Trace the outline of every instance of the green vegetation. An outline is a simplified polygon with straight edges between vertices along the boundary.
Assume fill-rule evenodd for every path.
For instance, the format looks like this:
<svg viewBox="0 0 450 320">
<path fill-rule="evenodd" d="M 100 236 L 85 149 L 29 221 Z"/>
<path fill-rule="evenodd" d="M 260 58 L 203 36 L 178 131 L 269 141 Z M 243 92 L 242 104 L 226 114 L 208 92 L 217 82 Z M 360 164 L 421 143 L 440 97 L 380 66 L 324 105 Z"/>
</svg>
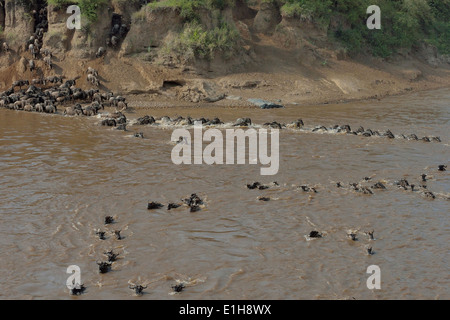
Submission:
<svg viewBox="0 0 450 320">
<path fill-rule="evenodd" d="M 391 55 L 401 48 L 409 49 L 423 40 L 436 46 L 441 54 L 450 54 L 450 0 L 313 0 L 261 0 L 265 2 L 275 3 L 280 8 L 281 14 L 285 17 L 296 19 L 306 19 L 312 21 L 329 32 L 329 36 L 342 43 L 349 53 L 354 54 L 367 51 L 376 56 L 387 57 Z M 180 9 L 180 14 L 187 23 L 200 22 L 199 9 L 220 10 L 235 4 L 236 0 L 162 0 L 148 3 L 150 10 L 162 7 L 174 7 Z M 382 30 L 369 30 L 366 26 L 366 21 L 369 15 L 365 12 L 370 5 L 377 5 L 381 8 Z"/>
<path fill-rule="evenodd" d="M 183 55 L 186 60 L 190 60 L 194 58 L 209 59 L 213 59 L 216 53 L 221 53 L 225 59 L 232 56 L 237 47 L 236 45 L 240 37 L 238 31 L 231 27 L 226 23 L 222 23 L 220 26 L 210 30 L 206 30 L 203 26 L 195 22 L 186 25 L 181 33 L 175 36 L 171 41 L 167 42 L 163 50 L 163 54 L 170 54 L 175 53 L 179 55 Z"/>
<path fill-rule="evenodd" d="M 95 22 L 97 19 L 97 9 L 102 6 L 108 3 L 108 0 L 78 0 L 78 4 L 81 10 L 82 15 L 86 17 L 90 22 Z"/>
<path fill-rule="evenodd" d="M 97 13 L 98 8 L 110 2 L 110 0 L 47 0 L 48 3 L 54 5 L 58 7 L 67 6 L 65 5 L 75 4 L 79 6 L 82 14 L 90 23 L 97 21 L 98 18 Z"/>
<path fill-rule="evenodd" d="M 195 58 L 206 59 L 213 59 L 216 53 L 220 53 L 225 58 L 231 57 L 236 48 L 240 38 L 239 32 L 233 27 L 220 19 L 220 11 L 235 4 L 235 0 L 163 0 L 156 2 L 152 2 L 147 5 L 150 10 L 167 7 L 177 8 L 185 23 L 182 31 L 165 44 L 162 53 L 167 55 L 174 53 L 184 56 L 187 60 Z M 210 29 L 205 28 L 201 23 L 201 17 L 202 9 L 210 12 L 216 17 L 217 26 Z M 143 17 L 141 13 L 133 17 L 137 20 Z"/>
<path fill-rule="evenodd" d="M 309 18 L 324 26 L 330 31 L 330 35 L 343 43 L 350 53 L 357 53 L 368 49 L 374 56 L 388 57 L 398 49 L 403 48 L 409 49 L 421 41 L 426 41 L 435 45 L 441 53 L 450 54 L 450 0 L 333 0 L 278 0 L 283 15 L 292 18 Z M 366 10 L 369 5 L 378 5 L 381 10 L 382 30 L 368 30 L 366 26 L 367 17 Z M 333 30 L 330 27 L 332 21 L 338 21 L 339 17 L 341 22 L 337 29 Z"/>
<path fill-rule="evenodd" d="M 441 54 L 450 54 L 450 0 L 271 0 L 260 0 L 276 4 L 283 16 L 292 19 L 305 19 L 313 22 L 328 32 L 330 38 L 340 42 L 350 54 L 368 52 L 376 56 L 388 57 L 400 49 L 409 49 L 423 41 L 435 45 Z M 168 7 L 176 8 L 186 24 L 175 40 L 180 46 L 180 51 L 184 49 L 198 57 L 210 58 L 218 51 L 227 52 L 234 49 L 239 41 L 239 33 L 231 26 L 221 21 L 220 16 L 223 9 L 234 6 L 237 0 L 152 0 L 146 8 L 134 14 L 132 19 L 136 22 L 144 21 L 146 17 L 145 10 L 155 10 Z M 126 0 L 46 0 L 51 4 L 59 6 L 70 4 L 78 4 L 84 17 L 91 23 L 96 21 L 98 8 L 103 5 L 113 2 L 122 2 Z M 368 17 L 366 10 L 369 5 L 378 5 L 381 9 L 382 30 L 369 30 L 366 26 L 366 21 Z M 201 15 L 207 12 L 218 20 L 217 26 L 208 30 L 202 24 Z M 255 4 L 255 0 L 246 0 L 246 2 Z M 129 0 L 134 3 L 138 0 Z"/>
<path fill-rule="evenodd" d="M 187 22 L 196 22 L 200 21 L 199 13 L 199 9 L 216 10 L 223 10 L 228 6 L 232 6 L 235 4 L 235 0 L 161 0 L 163 1 L 153 2 L 149 3 L 148 6 L 150 9 L 154 9 L 162 7 L 172 7 L 180 9 L 180 16 Z"/>
<path fill-rule="evenodd" d="M 431 13 L 434 18 L 434 22 L 432 26 L 432 36 L 426 40 L 431 43 L 437 47 L 439 51 L 443 53 L 450 54 L 450 0 L 435 0 L 433 1 L 428 1 L 431 11 Z"/>
<path fill-rule="evenodd" d="M 132 15 L 132 19 L 134 23 L 137 23 L 142 22 L 146 20 L 146 14 L 145 10 L 139 10 L 141 11 L 134 12 Z"/>
<path fill-rule="evenodd" d="M 47 0 L 48 4 L 54 5 L 55 6 L 59 8 L 66 5 L 73 4 L 77 3 L 79 1 L 75 0 Z"/>
<path fill-rule="evenodd" d="M 313 19 L 321 25 L 325 25 L 329 24 L 331 13 L 332 15 L 332 1 L 330 0 L 315 1 L 309 0 L 287 0 L 285 1 L 280 1 L 281 7 L 281 12 L 283 16 L 294 18 L 304 18 Z"/>
</svg>

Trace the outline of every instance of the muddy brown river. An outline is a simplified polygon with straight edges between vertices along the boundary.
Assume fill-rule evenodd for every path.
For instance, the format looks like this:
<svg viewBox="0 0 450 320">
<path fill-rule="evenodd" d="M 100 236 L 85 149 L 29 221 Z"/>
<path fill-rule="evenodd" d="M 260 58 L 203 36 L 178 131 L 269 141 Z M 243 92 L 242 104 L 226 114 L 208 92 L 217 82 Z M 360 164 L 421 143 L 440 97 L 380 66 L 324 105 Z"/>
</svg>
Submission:
<svg viewBox="0 0 450 320">
<path fill-rule="evenodd" d="M 297 132 L 286 130 L 280 131 L 280 168 L 276 176 L 260 176 L 260 165 L 174 165 L 171 159 L 173 128 L 129 127 L 128 133 L 99 126 L 96 118 L 69 117 L 4 110 L 0 111 L 0 299 L 327 299 L 449 299 L 450 179 L 448 172 L 437 171 L 438 165 L 448 165 L 450 153 L 450 93 L 447 88 L 372 101 L 320 106 L 289 106 L 284 109 L 167 108 L 135 111 L 127 114 L 128 119 L 143 115 L 167 116 L 218 117 L 226 122 L 249 116 L 255 124 L 271 121 L 290 122 L 301 117 L 307 127 L 347 124 L 356 129 L 360 126 L 380 131 L 390 129 L 395 135 L 415 133 L 419 136 L 441 136 L 442 143 L 325 133 Z M 189 212 L 188 208 L 147 210 L 148 201 L 175 202 L 196 192 L 206 203 L 199 212 Z M 88 289 L 79 297 L 71 296 L 66 286 L 69 265 L 80 266 L 82 281 Z M 108 274 L 99 274 L 96 262 L 105 259 L 104 252 L 112 249 L 120 255 Z M 380 180 L 386 185 L 388 190 L 374 190 L 373 195 L 356 192 L 349 187 L 350 183 L 373 184 Z M 381 290 L 368 290 L 366 283 L 369 276 L 367 267 L 378 265 L 381 271 Z M 403 190 L 394 184 L 403 178 L 418 186 L 424 183 L 437 199 L 428 198 L 420 191 Z M 268 184 L 276 181 L 279 185 L 266 190 L 249 190 L 245 185 L 256 181 Z M 144 295 L 139 298 L 128 288 L 128 282 L 148 284 Z M 321 231 L 323 238 L 308 241 L 305 237 L 313 230 Z M 184 282 L 186 289 L 174 295 L 171 286 Z M 318 193 L 309 193 L 296 188 L 302 185 L 314 186 Z M 104 216 L 115 216 L 116 224 L 104 226 Z M 357 242 L 347 238 L 348 230 L 357 230 Z M 106 231 L 106 240 L 99 240 L 96 229 Z M 113 230 L 122 230 L 123 240 L 116 240 Z M 131 137 L 135 131 L 143 132 L 145 139 Z M 363 233 L 375 230 L 373 241 Z M 258 201 L 259 196 L 271 197 L 269 202 Z M 430 179 L 425 183 L 420 181 L 424 172 Z M 367 246 L 373 247 L 374 255 L 367 255 Z M 337 188 L 336 182 L 341 182 L 344 188 Z"/>
</svg>

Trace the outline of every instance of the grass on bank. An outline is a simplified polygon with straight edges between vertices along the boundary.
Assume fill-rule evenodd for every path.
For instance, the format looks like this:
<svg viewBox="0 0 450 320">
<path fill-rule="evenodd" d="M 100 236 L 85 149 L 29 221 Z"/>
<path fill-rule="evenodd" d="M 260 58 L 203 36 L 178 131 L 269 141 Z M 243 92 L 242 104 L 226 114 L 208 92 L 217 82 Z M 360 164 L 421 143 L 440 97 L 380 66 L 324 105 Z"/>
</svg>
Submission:
<svg viewBox="0 0 450 320">
<path fill-rule="evenodd" d="M 359 53 L 368 49 L 374 56 L 388 57 L 401 48 L 409 49 L 421 41 L 425 41 L 431 43 L 437 47 L 440 53 L 450 54 L 450 0 L 400 0 L 394 1 L 386 0 L 282 0 L 276 1 L 281 7 L 281 11 L 284 16 L 295 18 L 311 18 L 328 29 L 330 37 L 334 38 L 343 43 L 350 53 Z M 371 5 L 378 5 L 381 10 L 382 30 L 370 30 L 365 26 L 368 15 L 365 10 Z M 341 17 L 342 24 L 335 30 L 330 29 L 331 21 Z"/>
<path fill-rule="evenodd" d="M 110 3 L 110 0 L 47 0 L 48 4 L 55 5 L 58 9 L 70 5 L 75 4 L 79 6 L 82 15 L 91 23 L 95 22 L 98 18 L 97 13 L 100 7 Z"/>
<path fill-rule="evenodd" d="M 450 54 L 450 0 L 309 0 L 262 0 L 262 2 L 269 2 L 280 8 L 281 14 L 285 17 L 296 19 L 309 19 L 329 32 L 329 37 L 342 43 L 350 53 L 368 52 L 376 56 L 389 57 L 400 49 L 410 49 L 422 41 L 435 45 L 441 54 Z M 161 7 L 174 7 L 179 8 L 180 14 L 187 23 L 199 21 L 198 13 L 199 9 L 220 10 L 228 6 L 235 6 L 236 0 L 161 0 L 148 3 L 149 8 L 153 9 Z M 371 5 L 377 5 L 381 8 L 382 30 L 369 30 L 366 26 L 367 15 L 366 10 Z M 341 21 L 337 28 L 331 28 L 331 21 Z M 245 0 L 249 2 L 255 1 Z"/>
<path fill-rule="evenodd" d="M 147 4 L 150 9 L 154 9 L 162 7 L 169 7 L 178 8 L 180 11 L 180 16 L 187 22 L 192 22 L 200 20 L 199 13 L 199 9 L 215 10 L 222 10 L 229 6 L 235 6 L 235 0 L 163 0 L 161 1 L 151 2 Z"/>
<path fill-rule="evenodd" d="M 240 37 L 239 32 L 226 23 L 223 23 L 219 26 L 210 30 L 205 29 L 203 26 L 195 22 L 186 24 L 182 32 L 176 35 L 166 42 L 162 49 L 162 55 L 168 55 L 175 53 L 182 56 L 186 60 L 190 60 L 197 58 L 210 60 L 214 58 L 216 54 L 220 54 L 226 59 L 230 58 L 237 49 L 236 45 Z"/>
</svg>

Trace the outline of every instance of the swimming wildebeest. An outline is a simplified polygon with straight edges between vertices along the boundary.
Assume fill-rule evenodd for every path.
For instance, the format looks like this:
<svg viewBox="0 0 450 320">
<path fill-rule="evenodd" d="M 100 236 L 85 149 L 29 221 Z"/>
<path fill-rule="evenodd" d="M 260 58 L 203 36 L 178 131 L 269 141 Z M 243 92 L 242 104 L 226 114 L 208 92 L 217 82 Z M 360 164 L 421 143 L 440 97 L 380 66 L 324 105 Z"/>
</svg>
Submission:
<svg viewBox="0 0 450 320">
<path fill-rule="evenodd" d="M 177 293 L 178 293 L 182 292 L 185 288 L 185 285 L 182 283 L 172 286 L 173 291 Z"/>
<path fill-rule="evenodd" d="M 86 289 L 86 287 L 82 284 L 76 286 L 70 290 L 71 295 L 81 295 Z"/>
<path fill-rule="evenodd" d="M 119 254 L 115 254 L 113 251 L 113 250 L 109 251 L 108 251 L 104 253 L 108 258 L 108 262 L 114 262 L 116 261 L 118 256 L 119 256 Z"/>
<path fill-rule="evenodd" d="M 115 230 L 114 233 L 115 235 L 117 240 L 122 240 L 123 238 L 121 235 L 121 230 Z"/>
<path fill-rule="evenodd" d="M 100 231 L 96 231 L 96 235 L 98 236 L 100 240 L 106 240 L 105 236 L 106 234 L 106 232 L 102 231 L 98 230 Z"/>
<path fill-rule="evenodd" d="M 322 238 L 322 234 L 320 232 L 316 231 L 311 231 L 308 236 L 310 237 L 308 238 Z"/>
<path fill-rule="evenodd" d="M 145 285 L 138 285 L 130 281 L 128 281 L 129 287 L 129 289 L 134 290 L 136 295 L 139 296 L 141 296 L 143 294 L 143 290 L 147 288 L 147 286 Z"/>
<path fill-rule="evenodd" d="M 148 204 L 147 209 L 150 210 L 159 209 L 163 207 L 163 205 L 159 203 L 155 202 L 151 202 L 149 203 Z"/>
<path fill-rule="evenodd" d="M 105 225 L 114 223 L 115 221 L 115 219 L 111 216 L 106 216 L 104 220 Z"/>
<path fill-rule="evenodd" d="M 97 262 L 97 263 L 99 267 L 99 272 L 103 274 L 109 272 L 111 269 L 111 263 L 109 262 Z"/>
</svg>

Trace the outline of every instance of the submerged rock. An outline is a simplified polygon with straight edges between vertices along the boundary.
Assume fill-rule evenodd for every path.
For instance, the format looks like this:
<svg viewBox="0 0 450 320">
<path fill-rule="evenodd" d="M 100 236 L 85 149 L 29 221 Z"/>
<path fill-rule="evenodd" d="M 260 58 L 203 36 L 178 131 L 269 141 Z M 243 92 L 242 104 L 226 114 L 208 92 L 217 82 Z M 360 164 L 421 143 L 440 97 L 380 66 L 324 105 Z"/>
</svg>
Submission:
<svg viewBox="0 0 450 320">
<path fill-rule="evenodd" d="M 268 101 L 260 99 L 248 99 L 249 102 L 261 108 L 262 109 L 269 109 L 280 108 L 284 108 L 284 106 Z"/>
</svg>

